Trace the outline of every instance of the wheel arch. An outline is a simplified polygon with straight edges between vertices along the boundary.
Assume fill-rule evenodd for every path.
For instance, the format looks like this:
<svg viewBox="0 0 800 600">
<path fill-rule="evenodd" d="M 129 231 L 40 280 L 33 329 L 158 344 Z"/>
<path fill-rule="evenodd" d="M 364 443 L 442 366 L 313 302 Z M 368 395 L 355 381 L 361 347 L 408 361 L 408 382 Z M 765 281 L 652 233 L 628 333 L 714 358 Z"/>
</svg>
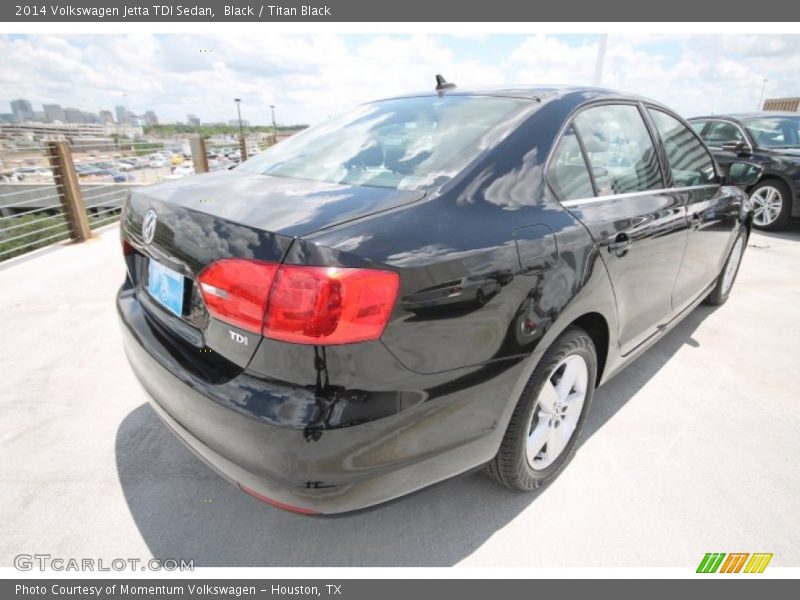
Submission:
<svg viewBox="0 0 800 600">
<path fill-rule="evenodd" d="M 589 336 L 594 344 L 597 356 L 597 371 L 595 384 L 597 387 L 602 380 L 608 356 L 610 337 L 610 332 L 608 323 L 604 316 L 598 312 L 590 312 L 582 315 L 571 322 L 568 326 L 575 326 L 584 330 Z"/>
<path fill-rule="evenodd" d="M 747 188 L 748 195 L 751 195 L 754 189 L 758 186 L 770 180 L 777 180 L 787 186 L 793 198 L 792 199 L 794 202 L 795 191 L 795 187 L 792 181 L 783 174 L 777 171 L 765 170 L 762 174 L 757 183 Z"/>
</svg>

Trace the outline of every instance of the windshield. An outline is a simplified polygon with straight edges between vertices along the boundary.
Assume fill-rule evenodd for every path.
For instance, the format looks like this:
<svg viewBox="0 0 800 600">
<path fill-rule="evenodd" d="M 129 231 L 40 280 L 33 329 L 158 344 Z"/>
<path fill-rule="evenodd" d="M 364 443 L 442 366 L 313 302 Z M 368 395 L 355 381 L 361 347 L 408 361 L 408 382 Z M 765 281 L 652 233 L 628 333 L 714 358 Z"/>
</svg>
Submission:
<svg viewBox="0 0 800 600">
<path fill-rule="evenodd" d="M 245 162 L 239 168 L 245 171 L 274 176 L 336 183 L 404 189 L 414 189 L 443 183 L 454 176 L 483 151 L 497 143 L 517 122 L 521 107 L 533 105 L 530 101 L 510 98 L 453 95 L 442 97 L 416 97 L 382 101 L 362 106 L 344 115 L 303 131 Z"/>
<path fill-rule="evenodd" d="M 767 117 L 748 119 L 745 123 L 748 130 L 758 146 L 772 148 L 800 147 L 800 117 Z"/>
</svg>

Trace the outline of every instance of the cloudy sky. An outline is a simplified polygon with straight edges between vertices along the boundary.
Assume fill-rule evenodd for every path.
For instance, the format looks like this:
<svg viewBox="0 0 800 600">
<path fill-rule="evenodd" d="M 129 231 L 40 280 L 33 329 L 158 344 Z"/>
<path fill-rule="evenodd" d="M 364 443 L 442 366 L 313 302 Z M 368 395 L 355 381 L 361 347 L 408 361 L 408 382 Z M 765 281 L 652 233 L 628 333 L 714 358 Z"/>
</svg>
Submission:
<svg viewBox="0 0 800 600">
<path fill-rule="evenodd" d="M 184 121 L 187 113 L 195 113 L 204 121 L 226 121 L 236 117 L 233 97 L 243 98 L 243 117 L 256 125 L 269 123 L 269 105 L 275 103 L 278 123 L 314 123 L 366 100 L 431 88 L 435 72 L 464 87 L 511 84 L 592 84 L 599 36 L 587 35 L 495 35 L 462 37 L 437 35 L 226 35 L 40 35 L 8 35 L 0 37 L 0 112 L 10 112 L 9 101 L 21 97 L 30 100 L 38 111 L 45 102 L 95 111 L 124 103 L 124 94 L 133 113 L 154 110 L 162 121 Z M 800 96 L 800 35 L 732 35 L 610 35 L 602 85 L 650 96 L 689 116 L 703 113 L 756 109 L 764 79 L 768 79 L 766 97 Z"/>
</svg>

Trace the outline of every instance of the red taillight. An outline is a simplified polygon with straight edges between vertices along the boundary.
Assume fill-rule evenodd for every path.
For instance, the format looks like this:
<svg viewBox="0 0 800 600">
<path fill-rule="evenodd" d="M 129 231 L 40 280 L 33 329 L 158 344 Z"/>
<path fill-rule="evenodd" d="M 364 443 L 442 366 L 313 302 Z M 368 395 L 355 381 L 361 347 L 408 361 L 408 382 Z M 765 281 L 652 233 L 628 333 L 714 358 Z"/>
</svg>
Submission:
<svg viewBox="0 0 800 600">
<path fill-rule="evenodd" d="M 289 342 L 309 344 L 344 344 L 378 339 L 384 330 L 396 298 L 399 278 L 395 272 L 366 269 L 294 266 L 284 265 L 279 269 L 269 301 L 263 332 L 266 337 Z"/>
<path fill-rule="evenodd" d="M 395 272 L 367 269 L 282 265 L 242 259 L 223 259 L 207 267 L 198 278 L 201 292 L 210 312 L 220 319 L 273 339 L 296 343 L 325 345 L 353 343 L 378 339 L 384 330 L 395 301 L 400 279 Z"/>
<path fill-rule="evenodd" d="M 257 332 L 261 331 L 268 296 L 278 265 L 260 261 L 230 258 L 221 260 L 212 264 L 201 272 L 198 278 L 200 291 L 211 314 L 227 322 L 247 330 Z"/>
</svg>

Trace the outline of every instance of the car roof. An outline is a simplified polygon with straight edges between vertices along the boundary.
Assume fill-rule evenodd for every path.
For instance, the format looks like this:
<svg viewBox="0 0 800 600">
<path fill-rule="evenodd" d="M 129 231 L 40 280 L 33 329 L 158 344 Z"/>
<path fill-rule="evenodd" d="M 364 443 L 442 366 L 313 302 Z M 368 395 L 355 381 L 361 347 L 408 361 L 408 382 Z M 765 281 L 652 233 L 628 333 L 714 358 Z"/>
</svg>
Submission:
<svg viewBox="0 0 800 600">
<path fill-rule="evenodd" d="M 754 111 L 752 112 L 729 113 L 719 114 L 714 114 L 691 117 L 687 120 L 695 120 L 726 119 L 738 121 L 754 118 L 777 117 L 800 117 L 800 113 L 795 112 L 773 111 Z"/>
<path fill-rule="evenodd" d="M 645 101 L 662 107 L 660 103 L 644 97 L 607 88 L 587 86 L 531 85 L 515 85 L 513 86 L 462 88 L 458 87 L 444 90 L 442 94 L 446 96 L 486 96 L 518 98 L 539 101 L 562 99 L 582 96 L 585 100 L 622 99 L 637 101 Z M 439 94 L 435 89 L 426 91 L 383 98 L 377 101 L 426 96 L 435 96 Z"/>
</svg>

